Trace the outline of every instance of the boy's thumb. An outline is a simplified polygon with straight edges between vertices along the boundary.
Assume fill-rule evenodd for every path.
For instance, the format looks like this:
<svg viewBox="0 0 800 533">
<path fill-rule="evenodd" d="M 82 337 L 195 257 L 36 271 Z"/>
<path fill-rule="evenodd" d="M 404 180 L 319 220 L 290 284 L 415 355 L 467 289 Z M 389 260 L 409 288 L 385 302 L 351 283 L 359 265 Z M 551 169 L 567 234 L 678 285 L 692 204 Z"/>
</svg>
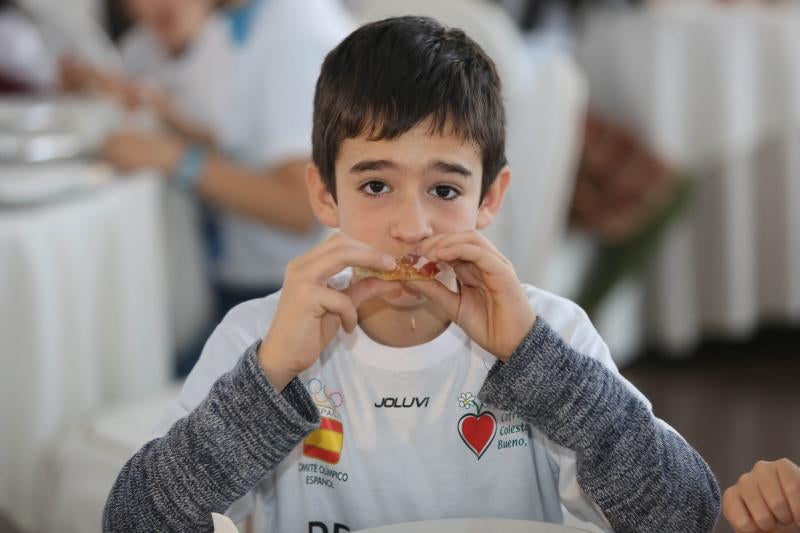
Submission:
<svg viewBox="0 0 800 533">
<path fill-rule="evenodd" d="M 356 310 L 364 302 L 375 296 L 386 293 L 399 288 L 399 283 L 386 281 L 377 278 L 367 278 L 356 282 L 340 292 L 349 296 Z"/>
<path fill-rule="evenodd" d="M 420 293 L 420 294 L 438 305 L 445 313 L 449 320 L 456 322 L 459 309 L 460 299 L 460 294 L 451 291 L 441 283 L 435 280 L 427 281 L 411 280 L 413 281 L 405 281 L 404 284 Z"/>
</svg>

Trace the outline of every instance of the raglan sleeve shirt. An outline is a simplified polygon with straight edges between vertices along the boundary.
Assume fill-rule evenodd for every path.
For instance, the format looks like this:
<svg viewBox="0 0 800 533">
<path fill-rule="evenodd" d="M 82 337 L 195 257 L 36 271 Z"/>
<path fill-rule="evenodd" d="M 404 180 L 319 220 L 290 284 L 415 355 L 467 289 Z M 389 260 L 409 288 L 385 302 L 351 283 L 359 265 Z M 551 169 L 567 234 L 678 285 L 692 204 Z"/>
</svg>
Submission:
<svg viewBox="0 0 800 533">
<path fill-rule="evenodd" d="M 479 396 L 487 404 L 517 413 L 545 437 L 561 468 L 560 493 L 566 508 L 581 518 L 613 531 L 704 532 L 713 530 L 719 512 L 720 492 L 715 477 L 701 456 L 675 431 L 655 416 L 647 399 L 619 374 L 604 343 L 584 312 L 574 303 L 559 298 L 562 308 L 571 309 L 571 313 L 547 313 L 557 325 L 555 329 L 540 314 L 532 328 L 506 363 L 498 361 L 491 369 Z M 556 330 L 571 338 L 569 343 Z"/>
<path fill-rule="evenodd" d="M 584 313 L 577 306 L 564 300 L 572 312 L 544 313 L 555 324 L 540 316 L 507 363 L 497 362 L 489 372 L 479 396 L 487 403 L 517 413 L 547 440 L 559 469 L 562 502 L 568 510 L 604 529 L 617 531 L 688 532 L 712 531 L 718 514 L 720 497 L 717 482 L 702 458 L 673 430 L 655 417 L 646 399 L 617 373 L 606 347 Z M 180 397 L 169 406 L 158 431 L 164 436 L 151 440 L 126 463 L 109 495 L 103 518 L 104 531 L 145 531 L 162 530 L 205 531 L 211 529 L 211 512 L 226 513 L 240 519 L 253 508 L 253 489 L 319 424 L 319 414 L 301 382 L 296 378 L 280 393 L 268 381 L 257 360 L 258 341 L 274 313 L 278 297 L 250 302 L 234 309 L 211 336 L 198 363 L 188 378 Z"/>
</svg>

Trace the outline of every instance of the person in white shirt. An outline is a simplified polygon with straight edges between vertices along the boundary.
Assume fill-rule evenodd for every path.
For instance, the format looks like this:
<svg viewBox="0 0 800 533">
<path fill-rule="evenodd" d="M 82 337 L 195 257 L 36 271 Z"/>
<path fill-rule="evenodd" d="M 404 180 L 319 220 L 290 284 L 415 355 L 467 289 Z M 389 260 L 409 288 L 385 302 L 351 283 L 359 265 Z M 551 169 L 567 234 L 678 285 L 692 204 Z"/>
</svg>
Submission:
<svg viewBox="0 0 800 533">
<path fill-rule="evenodd" d="M 513 518 L 561 523 L 567 511 L 606 531 L 711 532 L 719 512 L 719 486 L 704 460 L 672 429 L 654 416 L 647 400 L 617 372 L 607 348 L 584 313 L 572 302 L 519 282 L 512 265 L 478 230 L 488 227 L 500 208 L 511 177 L 505 154 L 505 118 L 499 78 L 492 60 L 464 33 L 423 17 L 396 17 L 368 24 L 356 30 L 325 58 L 314 99 L 313 162 L 305 173 L 310 202 L 319 221 L 337 232 L 288 264 L 282 292 L 236 306 L 215 330 L 177 400 L 171 404 L 161 424 L 159 437 L 144 445 L 123 468 L 107 500 L 102 524 L 105 531 L 208 531 L 212 512 L 227 512 L 238 519 L 253 509 L 264 515 L 266 531 L 343 532 L 401 522 L 455 518 Z M 392 276 L 399 265 L 418 264 L 423 272 L 455 275 L 455 283 Z"/>
<path fill-rule="evenodd" d="M 221 139 L 226 117 L 234 99 L 233 86 L 230 80 L 234 73 L 234 48 L 229 36 L 227 22 L 215 12 L 215 0 L 125 0 L 124 6 L 135 24 L 120 41 L 122 71 L 116 71 L 91 65 L 70 56 L 61 59 L 61 84 L 66 91 L 86 90 L 116 99 L 128 108 L 150 108 L 164 125 L 183 137 L 210 147 L 216 145 Z"/>
<path fill-rule="evenodd" d="M 13 0 L 0 0 L 0 92 L 49 92 L 55 87 L 57 75 L 56 60 L 52 53 L 47 47 L 38 28 L 25 12 Z"/>
<path fill-rule="evenodd" d="M 126 0 L 129 10 L 137 24 L 121 38 L 120 47 L 125 75 L 137 81 L 141 103 L 153 105 L 164 122 L 186 137 L 213 147 L 221 141 L 227 117 L 234 100 L 234 87 L 230 80 L 234 74 L 234 47 L 229 35 L 229 28 L 225 16 L 215 11 L 213 0 Z"/>
<path fill-rule="evenodd" d="M 280 287 L 288 261 L 317 243 L 321 235 L 306 196 L 303 174 L 310 155 L 311 115 L 314 86 L 323 58 L 352 28 L 351 21 L 335 0 L 250 0 L 241 4 L 231 16 L 236 47 L 234 86 L 234 101 L 226 115 L 226 123 L 218 150 L 210 150 L 179 136 L 119 132 L 107 140 L 104 151 L 105 157 L 121 169 L 155 168 L 182 188 L 195 192 L 219 210 L 219 250 L 215 272 L 221 314 L 237 303 L 275 291 Z"/>
</svg>

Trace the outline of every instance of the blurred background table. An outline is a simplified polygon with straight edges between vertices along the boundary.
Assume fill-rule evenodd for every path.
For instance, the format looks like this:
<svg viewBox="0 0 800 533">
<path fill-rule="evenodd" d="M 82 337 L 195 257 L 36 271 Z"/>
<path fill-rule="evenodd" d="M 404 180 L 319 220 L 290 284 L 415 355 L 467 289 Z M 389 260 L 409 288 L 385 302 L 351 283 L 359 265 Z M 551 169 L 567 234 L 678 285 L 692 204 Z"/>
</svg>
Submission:
<svg viewBox="0 0 800 533">
<path fill-rule="evenodd" d="M 645 9 L 600 11 L 589 18 L 578 52 L 590 82 L 590 105 L 598 112 L 625 123 L 641 134 L 672 166 L 693 176 L 694 198 L 688 214 L 668 231 L 647 275 L 648 338 L 676 353 L 692 349 L 702 334 L 741 339 L 763 322 L 800 324 L 800 156 L 796 149 L 800 140 L 800 9 L 789 4 L 767 6 L 747 4 L 732 5 L 699 3 L 666 3 Z"/>
<path fill-rule="evenodd" d="M 172 376 L 175 348 L 193 341 L 205 327 L 210 311 L 210 291 L 203 271 L 202 252 L 190 199 L 168 188 L 159 177 L 145 174 L 116 180 L 108 170 L 105 176 L 82 180 L 80 176 L 99 172 L 96 164 L 70 162 L 36 165 L 0 166 L 0 186 L 17 179 L 22 184 L 43 183 L 25 188 L 17 204 L 11 205 L 9 187 L 1 188 L 3 204 L 0 208 L 0 351 L 4 365 L 0 377 L 0 428 L 0 507 L 22 526 L 33 529 L 38 521 L 37 480 L 43 473 L 42 459 L 69 428 L 80 424 L 102 409 L 116 402 L 162 392 Z M 60 181 L 61 193 L 43 197 L 42 187 Z M 48 471 L 48 480 L 59 479 Z"/>
<path fill-rule="evenodd" d="M 40 453 L 62 427 L 109 401 L 151 391 L 163 385 L 169 377 L 170 342 L 167 325 L 167 300 L 158 181 L 152 178 L 116 182 L 41 205 L 5 209 L 0 214 L 0 351 L 4 355 L 0 384 L 3 400 L 0 404 L 0 505 L 22 525 L 31 525 L 37 510 L 31 492 Z"/>
</svg>

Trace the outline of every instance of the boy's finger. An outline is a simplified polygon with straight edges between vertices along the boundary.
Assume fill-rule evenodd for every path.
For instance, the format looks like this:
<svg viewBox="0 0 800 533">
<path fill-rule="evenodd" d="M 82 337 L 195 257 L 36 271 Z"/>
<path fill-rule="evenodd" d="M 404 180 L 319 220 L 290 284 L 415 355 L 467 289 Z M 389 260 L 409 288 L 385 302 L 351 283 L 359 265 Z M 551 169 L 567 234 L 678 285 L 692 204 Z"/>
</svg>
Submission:
<svg viewBox="0 0 800 533">
<path fill-rule="evenodd" d="M 475 265 L 467 262 L 458 262 L 460 263 L 453 266 L 454 271 L 458 279 L 465 285 L 473 287 L 477 287 L 482 285 L 483 281 L 480 275 L 480 272 Z"/>
<path fill-rule="evenodd" d="M 420 251 L 425 257 L 431 254 L 436 255 L 436 250 L 453 246 L 457 244 L 472 244 L 484 248 L 494 254 L 501 255 L 497 249 L 485 236 L 474 230 L 447 234 L 443 234 L 427 239 L 421 244 Z"/>
<path fill-rule="evenodd" d="M 320 290 L 317 296 L 317 302 L 325 312 L 336 315 L 340 318 L 343 328 L 348 332 L 352 332 L 356 326 L 358 319 L 356 310 L 349 297 L 329 288 L 325 288 Z"/>
<path fill-rule="evenodd" d="M 483 248 L 473 244 L 459 244 L 444 248 L 436 251 L 435 256 L 437 260 L 447 261 L 462 260 L 473 264 L 484 273 L 491 274 L 502 274 L 507 270 L 508 265 L 499 259 L 497 255 L 489 253 Z"/>
<path fill-rule="evenodd" d="M 425 257 L 427 257 L 431 250 L 433 250 L 442 240 L 451 234 L 442 233 L 442 234 L 435 235 L 424 240 L 420 243 L 419 248 L 415 251 L 419 254 Z"/>
<path fill-rule="evenodd" d="M 366 244 L 346 236 L 340 232 L 336 231 L 331 234 L 316 246 L 295 260 L 295 262 L 298 266 L 302 266 L 316 262 L 320 258 L 328 254 L 333 250 L 344 245 L 350 245 L 367 249 L 373 249 Z"/>
<path fill-rule="evenodd" d="M 391 271 L 395 266 L 395 258 L 373 249 L 351 244 L 346 244 L 331 249 L 326 253 L 304 264 L 303 269 L 318 282 L 326 282 L 331 277 L 349 266 L 359 266 L 371 268 L 381 271 Z"/>
<path fill-rule="evenodd" d="M 356 282 L 340 292 L 350 298 L 353 306 L 357 309 L 364 302 L 369 299 L 378 295 L 387 293 L 400 287 L 400 283 L 382 280 L 378 278 L 367 278 Z"/>
<path fill-rule="evenodd" d="M 782 491 L 786 498 L 790 507 L 793 517 L 794 522 L 800 529 L 800 467 L 787 459 L 782 459 L 777 462 L 777 473 L 782 489 Z"/>
<path fill-rule="evenodd" d="M 725 517 L 737 533 L 757 533 L 758 529 L 744 502 L 736 490 L 730 489 L 725 492 L 723 499 L 723 513 Z"/>
<path fill-rule="evenodd" d="M 763 531 L 770 531 L 777 526 L 777 521 L 770 510 L 752 474 L 745 474 L 740 480 L 739 484 L 740 493 L 755 524 Z"/>
<path fill-rule="evenodd" d="M 461 298 L 461 294 L 453 292 L 441 283 L 434 281 L 421 281 L 411 280 L 403 283 L 412 288 L 433 302 L 441 308 L 449 320 L 458 323 L 458 317 Z"/>
<path fill-rule="evenodd" d="M 758 486 L 769 509 L 780 524 L 786 525 L 791 524 L 794 520 L 792 512 L 780 482 L 778 475 L 777 468 L 768 468 L 758 479 Z"/>
<path fill-rule="evenodd" d="M 339 231 L 334 231 L 303 256 L 310 259 L 319 256 L 327 254 L 331 250 L 346 245 L 350 245 L 370 250 L 374 250 L 374 248 L 367 244 Z"/>
</svg>

